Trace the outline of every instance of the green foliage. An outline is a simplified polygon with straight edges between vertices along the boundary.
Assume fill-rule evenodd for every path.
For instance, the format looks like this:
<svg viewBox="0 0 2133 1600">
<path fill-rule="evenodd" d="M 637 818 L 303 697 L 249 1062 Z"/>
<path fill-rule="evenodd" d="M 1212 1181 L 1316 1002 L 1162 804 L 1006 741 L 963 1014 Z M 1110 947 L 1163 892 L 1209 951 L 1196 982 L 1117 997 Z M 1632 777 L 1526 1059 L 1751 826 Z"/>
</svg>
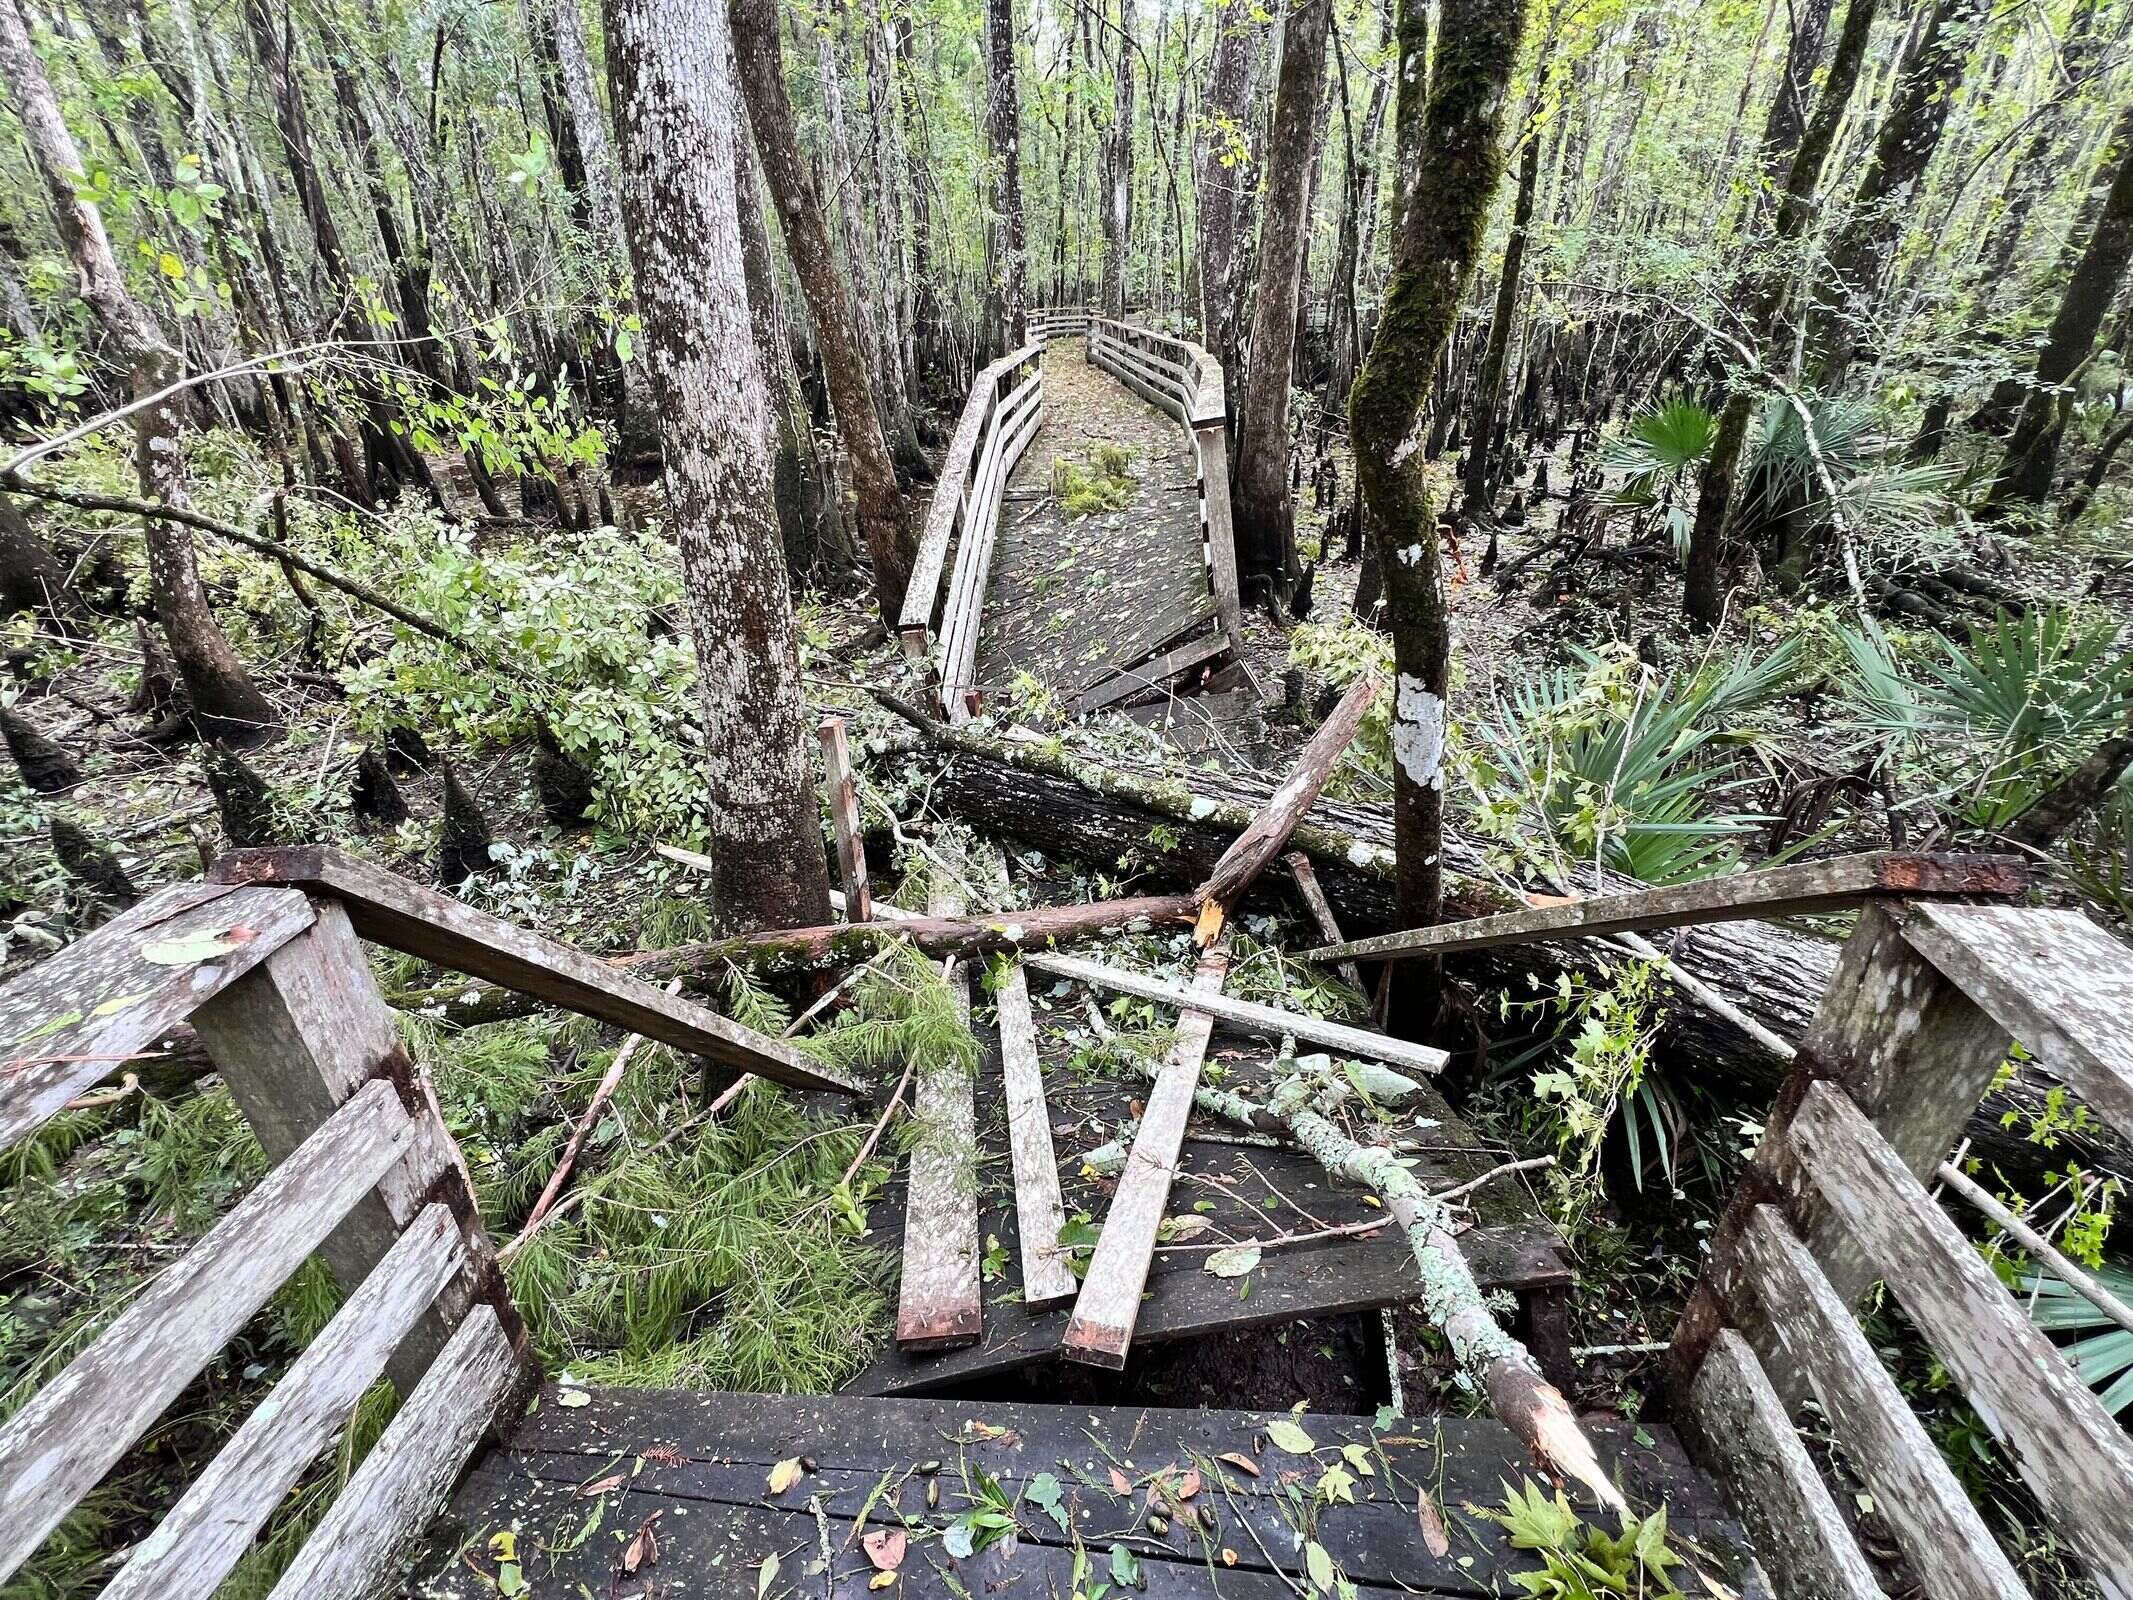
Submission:
<svg viewBox="0 0 2133 1600">
<path fill-rule="evenodd" d="M 2062 1352 L 2114 1416 L 2133 1406 L 2133 1333 L 2125 1330 L 2057 1276 L 2043 1269 L 2034 1269 L 2024 1278 L 2024 1290 L 2031 1296 L 2030 1313 L 2039 1326 L 2051 1332 L 2083 1335 L 2062 1347 Z M 2123 1303 L 2133 1303 L 2133 1268 L 2118 1264 L 2106 1264 L 2094 1269 L 2098 1283 Z"/>
<path fill-rule="evenodd" d="M 1679 399 L 1633 420 L 1626 435 L 1612 444 L 1601 456 L 1602 467 L 1629 475 L 1614 496 L 1616 504 L 1659 509 L 1678 553 L 1685 555 L 1693 519 L 1688 508 L 1678 500 L 1692 471 L 1706 459 L 1716 432 L 1717 418 L 1713 413 L 1689 400 Z"/>
<path fill-rule="evenodd" d="M 1054 457 L 1051 469 L 1051 492 L 1065 511 L 1075 517 L 1123 510 L 1131 501 L 1137 479 L 1130 469 L 1132 454 L 1126 448 L 1105 443 L 1093 446 L 1078 463 L 1065 457 Z"/>
<path fill-rule="evenodd" d="M 1667 1545 L 1667 1515 L 1663 1506 L 1641 1519 L 1623 1511 L 1619 1533 L 1611 1535 L 1581 1519 L 1559 1489 L 1550 1498 L 1530 1479 L 1520 1490 L 1506 1486 L 1503 1510 L 1478 1513 L 1503 1526 L 1513 1548 L 1533 1553 L 1543 1564 L 1539 1572 L 1512 1574 L 1512 1581 L 1533 1600 L 1601 1600 L 1607 1596 L 1628 1600 L 1665 1600 L 1682 1595 L 1670 1574 L 1685 1561 Z"/>
<path fill-rule="evenodd" d="M 1839 631 L 1848 659 L 1838 680 L 1852 710 L 1850 725 L 1862 745 L 1877 750 L 1879 759 L 1904 761 L 1935 803 L 1973 828 L 1996 831 L 2017 819 L 2125 720 L 2127 696 L 2133 693 L 2133 653 L 2117 648 L 2118 619 L 2057 606 L 2000 614 L 1962 645 L 1935 632 L 1919 650 L 1902 649 L 1873 621 Z"/>
<path fill-rule="evenodd" d="M 1806 394 L 1802 398 L 1813 424 L 1812 449 L 1797 409 L 1776 396 L 1764 402 L 1761 429 L 1740 503 L 1741 527 L 1752 533 L 1795 508 L 1807 515 L 1838 513 L 1850 527 L 1867 530 L 1880 545 L 1918 544 L 1932 538 L 1948 517 L 1951 493 L 1965 473 L 1959 464 L 1905 462 L 1901 444 L 1878 431 L 1876 405 L 1866 396 Z M 1820 473 L 1826 471 L 1838 494 L 1833 508 Z"/>
<path fill-rule="evenodd" d="M 1743 655 L 1687 674 L 1655 675 L 1625 647 L 1579 653 L 1583 670 L 1512 671 L 1507 686 L 1476 720 L 1482 744 L 1459 761 L 1482 799 L 1476 825 L 1516 856 L 1538 845 L 1559 855 L 1549 866 L 1573 872 L 1588 860 L 1654 884 L 1711 876 L 1738 865 L 1741 840 L 1758 828 L 1761 818 L 1722 808 L 1722 799 L 1745 786 L 1715 759 L 1723 749 L 1751 738 L 1740 726 L 1747 715 L 1783 692 L 1794 676 L 1798 645 L 1788 640 L 1760 659 Z"/>
<path fill-rule="evenodd" d="M 1289 630 L 1289 664 L 1344 690 L 1366 674 L 1389 686 L 1395 680 L 1390 636 L 1348 613 L 1336 620 L 1306 622 Z M 1388 687 L 1377 696 L 1359 726 L 1357 738 L 1344 754 L 1326 789 L 1333 798 L 1357 798 L 1372 791 L 1382 796 L 1391 785 L 1391 720 L 1394 697 Z"/>
</svg>

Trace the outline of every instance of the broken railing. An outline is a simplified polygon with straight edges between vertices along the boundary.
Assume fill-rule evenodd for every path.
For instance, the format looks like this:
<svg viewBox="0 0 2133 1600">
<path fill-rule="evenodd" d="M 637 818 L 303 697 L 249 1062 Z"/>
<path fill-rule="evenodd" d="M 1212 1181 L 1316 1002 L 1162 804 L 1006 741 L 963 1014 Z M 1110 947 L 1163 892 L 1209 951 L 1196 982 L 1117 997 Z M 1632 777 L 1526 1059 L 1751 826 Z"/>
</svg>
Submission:
<svg viewBox="0 0 2133 1600">
<path fill-rule="evenodd" d="M 1032 343 L 990 364 L 978 374 L 942 465 L 897 629 L 904 648 L 913 658 L 932 652 L 942 710 L 952 723 L 969 717 L 973 672 L 1001 501 L 1008 478 L 1045 417 L 1040 343 Z M 941 593 L 943 570 L 950 572 L 945 599 Z"/>
<path fill-rule="evenodd" d="M 1206 567 L 1220 629 L 1219 637 L 1182 644 L 1154 667 L 1126 676 L 1121 694 L 1146 682 L 1159 681 L 1224 649 L 1242 657 L 1241 613 L 1230 501 L 1225 383 L 1222 366 L 1209 351 L 1193 343 L 1119 321 L 1092 316 L 1087 320 L 1088 358 L 1152 404 L 1174 417 L 1186 430 L 1194 452 L 1199 517 Z M 1103 700 L 1086 695 L 1079 709 L 1092 709 Z"/>
<path fill-rule="evenodd" d="M 2015 1237 L 2030 1231 L 2036 1259 L 2123 1327 L 2133 1314 L 1950 1164 L 1961 1132 L 2017 1043 L 2096 1118 L 2133 1132 L 2133 952 L 2075 912 L 2012 905 L 2027 887 L 2023 865 L 2005 858 L 1886 854 L 1798 864 L 1326 946 L 1318 959 L 1436 958 L 1526 940 L 1624 935 L 1693 923 L 1858 909 L 1858 921 L 1768 1118 L 1758 1153 L 1713 1237 L 1705 1270 L 1667 1356 L 1676 1423 L 1752 1535 L 1780 1594 L 1879 1600 L 1883 1590 L 1795 1422 L 1806 1399 L 1817 1402 L 1845 1465 L 1868 1492 L 1924 1592 L 1950 1600 L 2000 1600 L 2029 1593 L 1852 1312 L 1868 1285 L 1884 1283 L 2105 1595 L 2133 1597 L 2133 1441 L 2024 1311 L 1927 1186 L 1944 1186 Z"/>
<path fill-rule="evenodd" d="M 367 938 L 777 1081 L 850 1090 L 852 1082 L 774 1041 L 567 948 L 327 848 L 237 852 L 216 865 L 216 882 L 173 884 L 0 989 L 0 1150 L 29 1137 L 84 1091 L 148 1056 L 189 1024 L 274 1166 L 256 1186 L 0 1428 L 0 1583 L 4 1583 L 314 1252 L 345 1291 L 343 1305 L 102 1591 L 115 1600 L 211 1595 L 310 1467 L 331 1448 L 372 1382 L 388 1377 L 403 1398 L 397 1415 L 317 1524 L 272 1592 L 273 1600 L 350 1600 L 375 1591 L 441 1507 L 474 1449 L 517 1409 L 538 1375 L 479 1217 L 467 1171 L 420 1066 L 406 1053 L 359 941 Z"/>
</svg>

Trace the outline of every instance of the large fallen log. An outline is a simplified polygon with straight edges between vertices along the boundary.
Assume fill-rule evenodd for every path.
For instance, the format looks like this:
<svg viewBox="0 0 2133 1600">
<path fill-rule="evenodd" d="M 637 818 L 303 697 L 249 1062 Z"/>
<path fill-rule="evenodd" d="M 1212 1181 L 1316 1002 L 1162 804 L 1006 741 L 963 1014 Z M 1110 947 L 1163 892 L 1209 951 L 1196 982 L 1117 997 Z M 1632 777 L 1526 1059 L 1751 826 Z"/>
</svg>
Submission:
<svg viewBox="0 0 2133 1600">
<path fill-rule="evenodd" d="M 990 835 L 1009 837 L 1060 858 L 1100 863 L 1115 874 L 1122 860 L 1139 866 L 1143 888 L 1200 883 L 1270 797 L 1272 785 L 1247 775 L 1196 769 L 1173 770 L 1075 756 L 1048 742 L 1017 742 L 923 724 L 921 752 L 939 768 L 930 801 Z M 1835 967 L 1837 941 L 1769 923 L 1735 922 L 1669 931 L 1656 940 L 1674 965 L 1738 1011 L 1786 1041 L 1802 1036 Z M 1387 931 L 1397 926 L 1390 807 L 1337 802 L 1321 797 L 1294 831 L 1290 846 L 1308 854 L 1327 898 L 1350 933 Z M 2057 1081 L 2026 1062 L 2010 1082 L 1987 1099 L 1968 1125 L 1974 1152 L 2019 1175 L 2076 1162 L 2133 1176 L 2133 1143 L 2101 1124 L 2062 1132 L 2049 1150 L 2025 1137 Z M 1662 1000 L 1666 1059 L 1698 1082 L 1752 1100 L 1772 1092 L 1786 1068 L 1784 1059 L 1681 989 L 1668 989 Z M 1508 988 L 1516 1000 L 1532 995 L 1529 974 L 1551 988 L 1557 974 L 1624 957 L 1605 940 L 1498 947 L 1450 961 L 1452 973 L 1475 987 Z M 1445 840 L 1447 916 L 1476 917 L 1518 909 L 1526 902 L 1489 864 L 1490 846 L 1448 830 Z M 1532 884 L 1534 890 L 1592 895 L 1626 892 L 1642 886 L 1626 876 L 1587 869 L 1576 884 Z M 1258 909 L 1292 910 L 1286 878 L 1263 878 L 1245 898 Z"/>
</svg>

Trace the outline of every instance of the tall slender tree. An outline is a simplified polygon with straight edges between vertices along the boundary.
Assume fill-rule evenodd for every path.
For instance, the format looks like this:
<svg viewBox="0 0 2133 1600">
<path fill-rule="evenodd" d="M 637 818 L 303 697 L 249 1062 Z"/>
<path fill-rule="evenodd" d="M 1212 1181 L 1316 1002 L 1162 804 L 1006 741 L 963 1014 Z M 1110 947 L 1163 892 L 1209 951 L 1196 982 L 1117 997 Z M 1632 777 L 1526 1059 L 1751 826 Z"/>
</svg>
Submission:
<svg viewBox="0 0 2133 1600">
<path fill-rule="evenodd" d="M 1289 483 L 1289 420 L 1294 340 L 1308 227 L 1308 180 L 1324 82 L 1332 0 L 1302 0 L 1286 17 L 1258 253 L 1258 275 L 1242 406 L 1232 502 L 1240 567 L 1268 582 L 1285 605 L 1303 575 L 1296 547 L 1294 502 Z"/>
<path fill-rule="evenodd" d="M 1425 81 L 1428 9 L 1425 0 L 1399 0 L 1396 28 L 1396 126 L 1399 148 L 1417 159 L 1400 163 L 1392 266 L 1379 323 L 1348 406 L 1357 469 L 1381 569 L 1396 675 L 1392 728 L 1397 891 L 1401 919 L 1413 926 L 1441 921 L 1443 898 L 1442 844 L 1451 633 L 1438 533 L 1424 475 L 1419 433 L 1431 373 L 1453 328 L 1479 249 L 1502 167 L 1501 127 L 1526 15 L 1526 0 L 1441 0 L 1442 34 Z"/>
<path fill-rule="evenodd" d="M 1018 349 L 1027 339 L 1027 249 L 1020 165 L 1020 112 L 1015 60 L 1015 14 L 1013 0 L 986 0 L 987 85 L 987 131 L 998 232 L 998 258 L 995 287 L 998 304 L 995 316 L 1002 331 L 1003 349 Z"/>
<path fill-rule="evenodd" d="M 1100 299 L 1106 316 L 1123 317 L 1126 304 L 1126 279 L 1134 215 L 1134 157 L 1135 73 L 1134 0 L 1120 0 L 1113 73 L 1113 102 L 1110 126 L 1105 130 L 1100 164 L 1102 253 L 1100 264 Z"/>
<path fill-rule="evenodd" d="M 786 86 L 774 0 L 730 0 L 728 11 L 740 85 L 772 200 L 814 327 L 830 401 L 850 463 L 858 523 L 872 567 L 875 595 L 887 627 L 896 626 L 916 554 L 916 533 L 897 482 L 881 420 L 876 411 L 869 359 L 845 282 L 839 273 L 822 202 L 802 151 Z"/>
<path fill-rule="evenodd" d="M 1989 505 L 2000 510 L 2016 502 L 2042 502 L 2050 493 L 2064 430 L 2072 414 L 2077 380 L 2095 352 L 2096 336 L 2124 280 L 2133 251 L 2133 103 L 2121 112 L 2098 166 L 2098 184 L 2106 193 L 2096 221 L 2066 281 L 2064 293 L 2038 356 L 2035 373 L 1990 496 Z"/>
<path fill-rule="evenodd" d="M 1244 211 L 1243 190 L 1251 171 L 1246 127 L 1251 68 L 1259 27 L 1246 5 L 1230 4 L 1216 9 L 1208 82 L 1198 117 L 1194 180 L 1197 199 L 1195 288 L 1201 340 L 1232 378 L 1241 372 L 1238 287 L 1246 252 L 1240 224 Z"/>
<path fill-rule="evenodd" d="M 98 204 L 87 197 L 88 177 L 16 0 L 0 0 L 0 79 L 5 79 L 85 300 L 91 305 L 130 370 L 138 483 L 143 500 L 183 508 L 186 498 L 180 385 L 183 362 L 154 317 L 130 292 L 110 242 Z M 199 579 L 195 549 L 187 527 L 154 515 L 143 522 L 155 608 L 189 695 L 195 724 L 204 738 L 249 747 L 278 738 L 284 730 L 281 715 L 256 685 L 217 623 Z"/>
<path fill-rule="evenodd" d="M 660 421 L 666 500 L 685 573 L 705 725 L 714 919 L 730 930 L 815 923 L 829 919 L 828 881 L 808 752 L 795 630 L 771 484 L 766 390 L 753 345 L 736 200 L 735 145 L 739 114 L 732 81 L 732 42 L 721 0 L 604 0 L 607 62 L 620 135 L 622 203 Z"/>
</svg>

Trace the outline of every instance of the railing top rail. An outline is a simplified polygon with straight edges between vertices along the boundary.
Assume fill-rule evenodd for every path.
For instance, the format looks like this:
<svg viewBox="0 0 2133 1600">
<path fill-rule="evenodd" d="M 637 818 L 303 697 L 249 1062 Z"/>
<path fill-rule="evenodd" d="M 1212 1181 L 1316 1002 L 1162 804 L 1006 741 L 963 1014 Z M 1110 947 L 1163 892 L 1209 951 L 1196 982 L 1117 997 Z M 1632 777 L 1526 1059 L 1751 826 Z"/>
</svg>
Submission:
<svg viewBox="0 0 2133 1600">
<path fill-rule="evenodd" d="M 925 523 L 914 568 L 898 619 L 898 630 L 907 650 L 923 650 L 956 522 L 962 511 L 963 489 L 973 465 L 987 415 L 1003 377 L 1042 354 L 1043 344 L 1032 341 L 986 365 L 976 376 L 943 461 Z"/>
<path fill-rule="evenodd" d="M 1192 379 L 1187 404 L 1190 426 L 1199 427 L 1226 419 L 1226 398 L 1224 372 L 1218 360 L 1204 347 L 1188 339 L 1122 321 L 1091 314 L 1090 328 L 1100 327 L 1128 342 L 1161 347 L 1181 358 Z"/>
</svg>

